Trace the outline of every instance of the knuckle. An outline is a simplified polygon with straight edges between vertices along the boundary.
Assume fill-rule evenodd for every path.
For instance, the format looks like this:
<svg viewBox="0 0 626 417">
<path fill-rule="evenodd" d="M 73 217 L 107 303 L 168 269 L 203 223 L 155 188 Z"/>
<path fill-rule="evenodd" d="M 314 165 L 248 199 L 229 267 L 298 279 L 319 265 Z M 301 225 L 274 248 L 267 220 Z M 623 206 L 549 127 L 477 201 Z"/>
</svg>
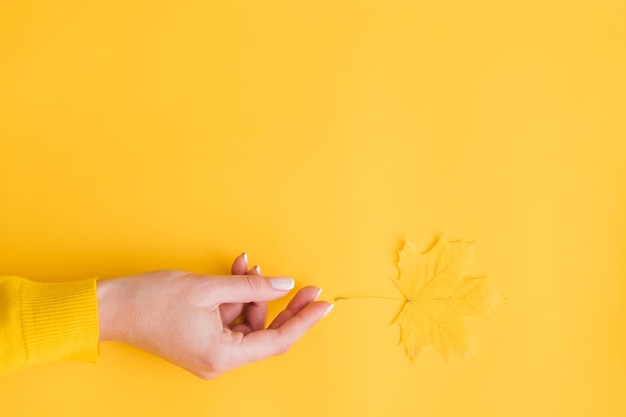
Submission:
<svg viewBox="0 0 626 417">
<path fill-rule="evenodd" d="M 291 344 L 286 341 L 281 339 L 281 340 L 277 345 L 276 351 L 276 355 L 282 355 L 286 354 L 289 350 L 291 346 Z"/>
<path fill-rule="evenodd" d="M 195 375 L 204 380 L 208 380 L 215 379 L 219 374 L 209 371 L 197 371 L 199 372 L 194 372 Z"/>
<path fill-rule="evenodd" d="M 252 294 L 256 293 L 257 292 L 261 289 L 261 282 L 257 279 L 250 276 L 245 276 L 244 281 L 246 285 Z"/>
<path fill-rule="evenodd" d="M 227 370 L 225 366 L 224 355 L 221 351 L 217 351 L 210 354 L 204 355 L 201 359 L 201 369 L 202 377 L 208 376 L 210 378 L 214 377 L 221 373 L 225 372 Z"/>
<path fill-rule="evenodd" d="M 290 346 L 286 345 L 282 345 L 280 346 L 279 346 L 277 351 L 277 355 L 282 355 L 286 354 L 289 350 Z"/>
</svg>

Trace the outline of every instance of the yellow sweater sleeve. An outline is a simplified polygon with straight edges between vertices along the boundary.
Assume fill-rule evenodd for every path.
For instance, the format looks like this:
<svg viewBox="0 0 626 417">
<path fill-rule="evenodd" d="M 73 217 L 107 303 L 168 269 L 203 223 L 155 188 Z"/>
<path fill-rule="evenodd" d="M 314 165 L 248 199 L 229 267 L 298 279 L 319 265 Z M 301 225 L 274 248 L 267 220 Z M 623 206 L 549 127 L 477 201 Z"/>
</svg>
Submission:
<svg viewBox="0 0 626 417">
<path fill-rule="evenodd" d="M 73 361 L 95 363 L 97 359 L 99 330 L 96 285 L 96 278 L 92 279 L 63 283 L 40 283 L 13 276 L 0 276 L 0 375 L 7 374 L 32 365 L 62 361 Z"/>
</svg>

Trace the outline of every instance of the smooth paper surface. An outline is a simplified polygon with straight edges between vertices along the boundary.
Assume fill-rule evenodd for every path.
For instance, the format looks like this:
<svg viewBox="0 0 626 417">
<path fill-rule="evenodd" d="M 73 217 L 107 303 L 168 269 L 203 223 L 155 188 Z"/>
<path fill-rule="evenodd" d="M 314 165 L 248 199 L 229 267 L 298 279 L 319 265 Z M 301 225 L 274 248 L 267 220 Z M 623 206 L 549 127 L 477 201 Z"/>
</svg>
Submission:
<svg viewBox="0 0 626 417">
<path fill-rule="evenodd" d="M 477 240 L 471 276 L 485 276 L 505 299 L 488 319 L 467 320 L 468 331 L 477 335 L 474 358 L 442 360 L 435 349 L 423 349 L 413 365 L 404 354 L 399 328 L 391 323 L 403 304 L 392 300 L 355 300 L 341 304 L 285 355 L 242 368 L 207 383 L 143 352 L 118 344 L 102 344 L 98 365 L 60 364 L 41 366 L 0 380 L 2 416 L 242 416 L 478 416 L 483 417 L 626 416 L 626 134 L 626 3 L 619 1 L 330 1 L 200 2 L 49 1 L 0 1 L 0 272 L 45 281 L 75 280 L 95 276 L 108 278 L 167 268 L 227 275 L 231 260 L 243 251 L 269 275 L 294 276 L 297 287 L 319 285 L 327 301 L 341 295 L 398 296 L 396 264 L 405 239 L 426 250 L 442 232 L 450 239 Z M 288 300 L 280 300 L 270 308 L 274 315 Z"/>
</svg>

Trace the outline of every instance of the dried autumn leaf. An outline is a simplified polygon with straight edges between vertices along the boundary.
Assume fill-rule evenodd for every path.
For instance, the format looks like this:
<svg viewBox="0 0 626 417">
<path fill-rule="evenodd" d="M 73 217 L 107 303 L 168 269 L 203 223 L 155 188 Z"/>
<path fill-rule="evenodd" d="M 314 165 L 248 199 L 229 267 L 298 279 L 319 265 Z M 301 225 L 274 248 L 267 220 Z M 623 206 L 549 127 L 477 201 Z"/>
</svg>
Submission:
<svg viewBox="0 0 626 417">
<path fill-rule="evenodd" d="M 432 248 L 424 254 L 420 254 L 412 242 L 406 240 L 404 248 L 399 252 L 398 266 L 400 273 L 398 280 L 394 281 L 405 298 L 406 302 L 394 322 L 399 324 L 401 331 L 401 344 L 405 347 L 407 355 L 414 360 L 423 347 L 432 345 L 447 361 L 451 353 L 464 357 L 473 356 L 473 339 L 463 322 L 463 317 L 471 315 L 487 315 L 500 298 L 497 292 L 490 287 L 485 277 L 465 277 L 464 275 L 471 263 L 474 243 L 463 241 L 448 241 L 442 236 Z"/>
</svg>

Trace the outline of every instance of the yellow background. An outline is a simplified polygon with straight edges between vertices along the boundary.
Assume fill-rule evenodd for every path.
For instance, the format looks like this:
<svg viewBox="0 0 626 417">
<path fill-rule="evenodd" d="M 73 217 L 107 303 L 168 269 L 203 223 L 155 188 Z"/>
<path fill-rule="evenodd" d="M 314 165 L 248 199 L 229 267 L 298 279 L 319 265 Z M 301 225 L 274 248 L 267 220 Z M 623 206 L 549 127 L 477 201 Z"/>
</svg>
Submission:
<svg viewBox="0 0 626 417">
<path fill-rule="evenodd" d="M 430 348 L 412 365 L 398 345 L 399 330 L 390 324 L 400 305 L 388 300 L 352 300 L 341 304 L 287 354 L 242 368 L 213 381 L 201 381 L 163 361 L 121 344 L 103 344 L 98 365 L 58 364 L 39 367 L 0 380 L 1 416 L 137 416 L 245 416 L 626 416 L 626 116 L 626 3 L 622 1 L 241 1 L 231 2 L 65 1 L 49 2 L 0 0 L 0 272 L 49 281 L 116 277 L 164 267 L 225 274 L 232 258 L 245 249 L 266 274 L 295 276 L 298 286 L 319 284 L 328 300 L 340 295 L 395 295 L 397 249 L 407 237 L 425 250 L 439 234 L 479 240 L 472 274 L 487 274 L 506 299 L 495 308 L 492 318 L 467 321 L 478 340 L 474 359 L 452 358 L 447 364 Z M 286 302 L 273 304 L 274 314 Z"/>
</svg>

